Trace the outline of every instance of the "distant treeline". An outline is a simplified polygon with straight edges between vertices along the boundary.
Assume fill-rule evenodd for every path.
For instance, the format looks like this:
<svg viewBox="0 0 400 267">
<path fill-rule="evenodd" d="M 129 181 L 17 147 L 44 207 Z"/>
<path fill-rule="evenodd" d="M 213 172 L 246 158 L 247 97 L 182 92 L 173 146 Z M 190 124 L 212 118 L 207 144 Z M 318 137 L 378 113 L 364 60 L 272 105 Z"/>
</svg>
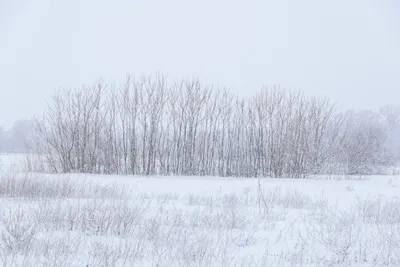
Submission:
<svg viewBox="0 0 400 267">
<path fill-rule="evenodd" d="M 0 152 L 16 152 L 20 153 L 25 151 L 26 147 L 25 147 L 29 139 L 32 134 L 32 120 L 17 120 L 10 129 L 6 129 L 0 126 Z"/>
</svg>

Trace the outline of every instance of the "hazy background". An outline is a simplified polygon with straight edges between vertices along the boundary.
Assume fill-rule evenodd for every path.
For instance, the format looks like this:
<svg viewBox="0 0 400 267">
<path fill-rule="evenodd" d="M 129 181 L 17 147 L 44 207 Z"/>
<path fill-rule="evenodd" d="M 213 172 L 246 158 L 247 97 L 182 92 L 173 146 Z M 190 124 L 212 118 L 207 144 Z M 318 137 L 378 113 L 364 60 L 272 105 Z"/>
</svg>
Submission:
<svg viewBox="0 0 400 267">
<path fill-rule="evenodd" d="M 184 76 L 197 76 L 204 82 L 228 87 L 244 96 L 252 94 L 264 85 L 271 86 L 275 84 L 294 89 L 303 89 L 307 94 L 328 96 L 346 108 L 364 109 L 369 108 L 375 109 L 385 104 L 399 104 L 400 94 L 400 4 L 398 0 L 338 0 L 332 1 L 302 0 L 257 1 L 211 0 L 130 1 L 80 0 L 58 1 L 44 0 L 0 0 L 0 125 L 10 126 L 16 119 L 27 118 L 40 112 L 54 90 L 60 87 L 72 87 L 91 83 L 100 77 L 122 82 L 125 73 L 139 74 L 151 74 L 159 71 L 167 74 L 172 79 Z"/>
</svg>

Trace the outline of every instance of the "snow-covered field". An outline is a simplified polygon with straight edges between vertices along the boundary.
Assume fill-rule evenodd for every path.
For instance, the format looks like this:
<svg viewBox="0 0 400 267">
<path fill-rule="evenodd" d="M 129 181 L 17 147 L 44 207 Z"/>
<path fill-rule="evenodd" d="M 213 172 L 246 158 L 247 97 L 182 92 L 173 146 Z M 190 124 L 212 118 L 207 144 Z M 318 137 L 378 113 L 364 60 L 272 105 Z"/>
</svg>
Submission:
<svg viewBox="0 0 400 267">
<path fill-rule="evenodd" d="M 85 175 L 81 174 L 58 175 L 23 173 L 20 168 L 23 155 L 1 155 L 0 160 L 1 171 L 0 186 L 0 266 L 223 266 L 400 266 L 400 176 L 350 177 L 317 177 L 305 180 L 275 179 L 232 179 L 209 177 L 142 177 Z"/>
</svg>

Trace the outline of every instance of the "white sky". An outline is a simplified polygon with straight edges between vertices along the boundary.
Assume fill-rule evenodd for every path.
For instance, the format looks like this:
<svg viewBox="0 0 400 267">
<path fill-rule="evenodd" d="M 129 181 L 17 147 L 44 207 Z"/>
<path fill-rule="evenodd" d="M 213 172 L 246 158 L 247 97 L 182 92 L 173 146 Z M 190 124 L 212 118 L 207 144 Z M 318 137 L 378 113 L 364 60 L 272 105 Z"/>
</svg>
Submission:
<svg viewBox="0 0 400 267">
<path fill-rule="evenodd" d="M 275 84 L 294 89 L 303 89 L 307 94 L 328 96 L 346 108 L 370 108 L 375 109 L 384 104 L 400 104 L 400 0 L 338 0 L 332 1 L 310 0 L 278 0 L 272 1 L 238 0 L 158 0 L 132 1 L 124 0 L 73 0 L 63 1 L 41 0 L 0 0 L 0 125 L 10 125 L 15 119 L 28 118 L 41 110 L 56 88 L 90 84 L 101 77 L 121 83 L 125 74 L 152 74 L 158 71 L 165 73 L 172 79 L 184 76 L 198 76 L 203 82 L 226 86 L 243 95 L 253 94 L 264 85 L 271 86 Z"/>
</svg>

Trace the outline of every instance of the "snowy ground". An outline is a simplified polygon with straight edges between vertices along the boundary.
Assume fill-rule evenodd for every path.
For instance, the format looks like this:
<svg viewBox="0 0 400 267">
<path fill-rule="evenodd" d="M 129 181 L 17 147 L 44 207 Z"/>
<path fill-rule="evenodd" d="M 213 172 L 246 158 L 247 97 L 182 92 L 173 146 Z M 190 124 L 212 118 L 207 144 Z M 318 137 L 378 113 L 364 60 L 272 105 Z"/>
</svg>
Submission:
<svg viewBox="0 0 400 267">
<path fill-rule="evenodd" d="M 274 179 L 226 179 L 211 177 L 136 177 L 118 176 L 25 174 L 19 168 L 24 157 L 20 155 L 2 155 L 0 186 L 0 266 L 222 266 L 400 266 L 400 176 L 379 176 L 362 179 L 358 177 L 318 177 L 306 180 Z"/>
</svg>

